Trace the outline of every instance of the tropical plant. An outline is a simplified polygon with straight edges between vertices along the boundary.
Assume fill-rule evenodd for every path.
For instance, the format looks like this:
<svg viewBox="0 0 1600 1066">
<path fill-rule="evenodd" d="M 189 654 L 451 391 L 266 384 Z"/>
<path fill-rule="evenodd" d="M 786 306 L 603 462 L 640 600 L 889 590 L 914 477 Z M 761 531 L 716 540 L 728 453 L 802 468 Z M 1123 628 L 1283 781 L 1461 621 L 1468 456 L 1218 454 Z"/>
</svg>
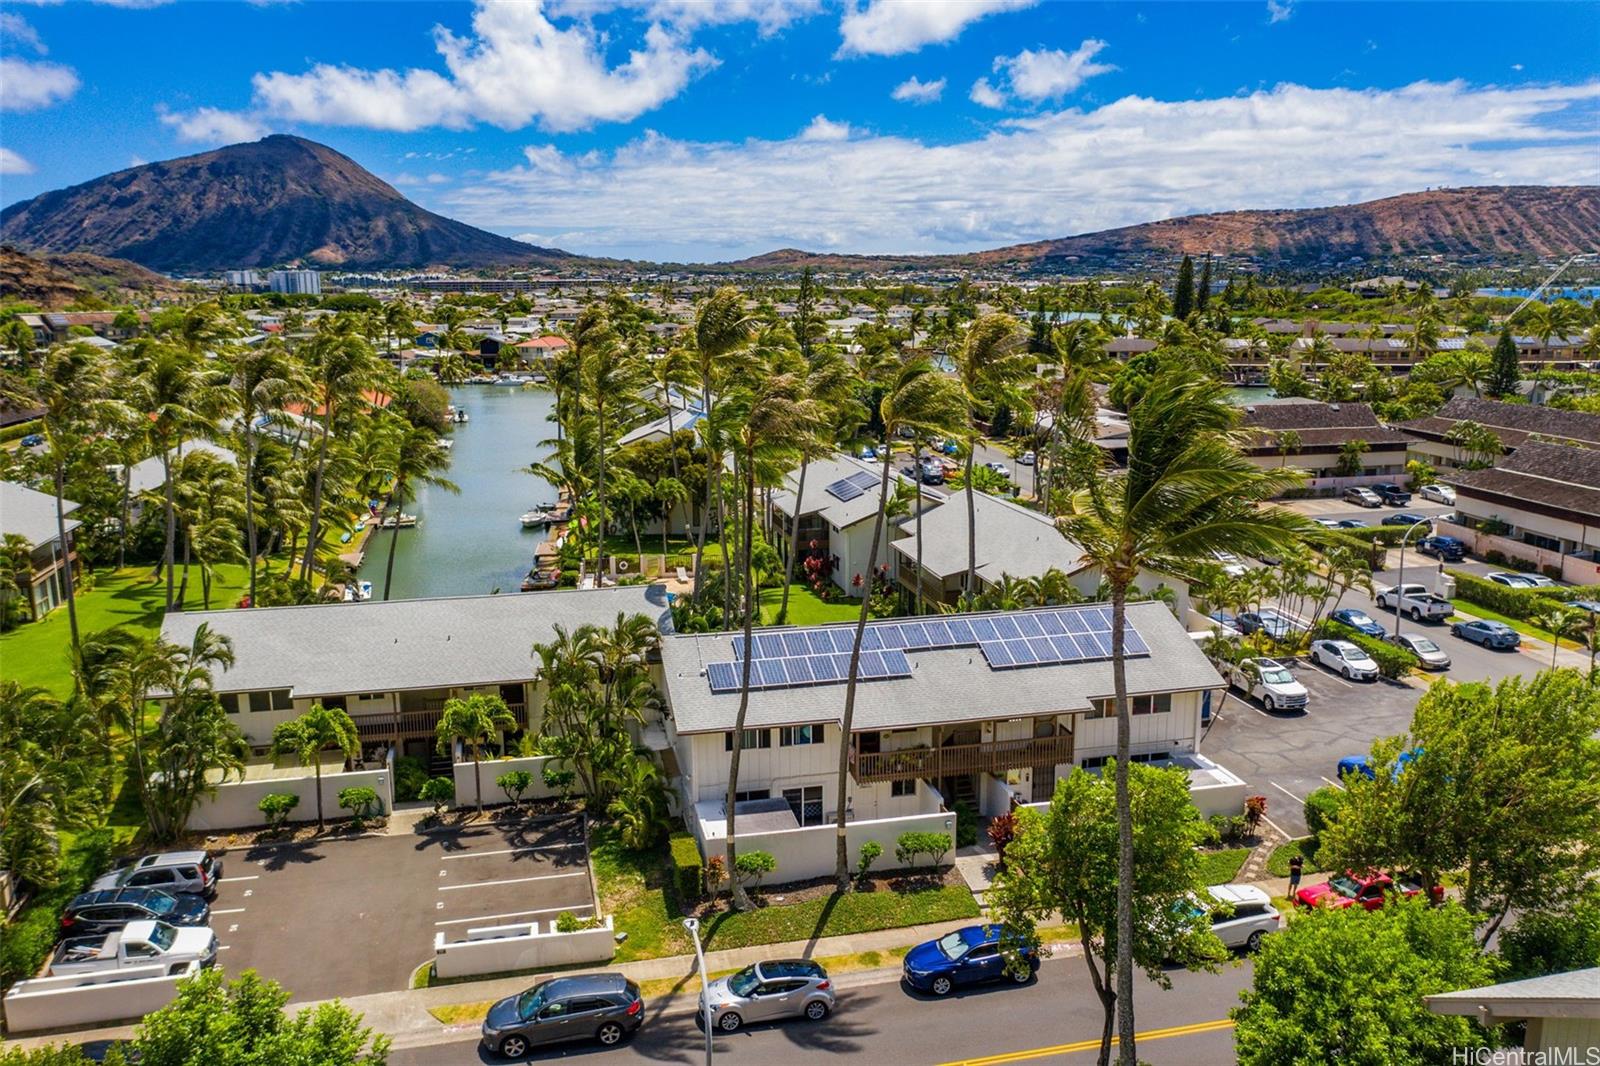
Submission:
<svg viewBox="0 0 1600 1066">
<path fill-rule="evenodd" d="M 611 774 L 614 796 L 605 811 L 616 820 L 623 844 L 632 850 L 643 851 L 653 847 L 665 834 L 669 826 L 665 783 L 658 768 L 647 758 L 631 753 L 629 758 Z"/>
<path fill-rule="evenodd" d="M 294 793 L 268 793 L 258 802 L 258 809 L 266 817 L 269 832 L 277 832 L 283 828 L 289 816 L 298 805 L 300 800 L 299 795 Z"/>
<path fill-rule="evenodd" d="M 442 816 L 444 809 L 455 799 L 455 789 L 453 779 L 444 777 L 434 777 L 426 781 L 419 791 L 419 799 L 433 805 L 432 816 L 435 821 Z"/>
<path fill-rule="evenodd" d="M 461 741 L 469 747 L 473 770 L 476 808 L 480 815 L 483 810 L 480 771 L 480 747 L 496 734 L 515 729 L 518 723 L 503 699 L 497 695 L 479 692 L 464 698 L 457 697 L 446 701 L 436 728 L 438 752 L 449 755 L 454 742 Z"/>
<path fill-rule="evenodd" d="M 973 483 L 973 464 L 978 434 L 975 420 L 980 409 L 990 409 L 998 405 L 1019 405 L 1024 402 L 1019 385 L 1032 368 L 1032 362 L 1025 351 L 1026 338 L 1015 319 L 1008 315 L 992 313 L 981 317 L 969 327 L 961 347 L 955 355 L 956 379 L 967 402 L 969 417 L 975 421 L 966 429 L 972 441 L 965 454 L 965 481 L 970 487 Z M 968 566 L 963 588 L 968 594 L 975 591 L 977 562 L 975 502 L 969 491 L 967 499 L 968 527 Z"/>
<path fill-rule="evenodd" d="M 384 600 L 389 600 L 392 590 L 396 543 L 400 532 L 399 516 L 417 486 L 426 485 L 453 493 L 459 493 L 459 486 L 436 472 L 449 464 L 449 454 L 442 446 L 438 437 L 432 430 L 413 426 L 401 426 L 397 432 L 390 466 L 394 484 L 389 496 L 389 505 L 395 512 L 395 524 L 391 534 L 385 569 Z"/>
<path fill-rule="evenodd" d="M 525 770 L 514 770 L 505 773 L 496 778 L 495 784 L 508 795 L 514 807 L 520 810 L 522 805 L 522 797 L 532 785 L 533 781 L 532 774 Z"/>
<path fill-rule="evenodd" d="M 340 790 L 337 796 L 338 807 L 351 812 L 351 828 L 358 831 L 364 829 L 367 818 L 380 808 L 380 802 L 377 793 L 373 788 L 365 786 L 350 786 Z"/>
<path fill-rule="evenodd" d="M 212 670 L 229 668 L 234 660 L 230 639 L 201 624 L 187 647 L 175 647 L 167 659 L 169 669 L 161 683 L 169 694 L 147 741 L 151 754 L 152 773 L 141 783 L 144 813 L 153 840 L 164 843 L 175 839 L 184 831 L 189 816 L 202 797 L 215 793 L 217 785 L 235 773 L 241 776 L 249 746 L 223 708 L 213 690 Z"/>
<path fill-rule="evenodd" d="M 321 782 L 323 751 L 338 750 L 346 761 L 356 754 L 360 747 L 359 732 L 353 720 L 343 708 L 325 706 L 320 702 L 315 702 L 300 716 L 279 724 L 273 731 L 271 748 L 274 755 L 292 755 L 303 765 L 314 767 L 316 783 L 317 824 L 319 833 L 325 829 Z"/>
<path fill-rule="evenodd" d="M 93 744 L 60 701 L 41 688 L 23 686 L 13 680 L 0 681 L 0 869 L 14 885 L 50 886 L 56 882 L 60 853 L 59 835 L 62 830 L 86 826 L 98 815 L 100 799 L 92 755 Z"/>
<path fill-rule="evenodd" d="M 763 851 L 750 851 L 740 855 L 733 867 L 735 884 L 742 887 L 748 881 L 752 889 L 757 888 L 764 877 L 776 871 L 778 867 L 777 860 L 771 853 Z"/>
</svg>

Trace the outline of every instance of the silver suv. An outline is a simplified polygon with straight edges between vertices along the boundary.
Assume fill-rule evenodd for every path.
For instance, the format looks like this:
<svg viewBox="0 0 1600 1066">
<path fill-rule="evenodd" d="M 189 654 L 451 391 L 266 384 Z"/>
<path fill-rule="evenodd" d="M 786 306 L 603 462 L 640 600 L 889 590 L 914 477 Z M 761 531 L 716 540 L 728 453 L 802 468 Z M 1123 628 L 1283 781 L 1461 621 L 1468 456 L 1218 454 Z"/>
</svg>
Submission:
<svg viewBox="0 0 1600 1066">
<path fill-rule="evenodd" d="M 836 1001 L 831 982 L 823 967 L 811 960 L 778 960 L 758 963 L 709 984 L 712 1024 L 724 1032 L 734 1032 L 745 1023 L 801 1016 L 819 1022 L 835 1009 Z M 706 1013 L 706 997 L 701 996 L 699 1018 L 704 1025 Z"/>
<path fill-rule="evenodd" d="M 151 888 L 173 893 L 187 893 L 210 899 L 215 897 L 223 867 L 222 860 L 214 858 L 205 852 L 196 850 L 146 855 L 127 865 L 103 875 L 90 885 L 89 891 L 129 888 Z"/>
</svg>

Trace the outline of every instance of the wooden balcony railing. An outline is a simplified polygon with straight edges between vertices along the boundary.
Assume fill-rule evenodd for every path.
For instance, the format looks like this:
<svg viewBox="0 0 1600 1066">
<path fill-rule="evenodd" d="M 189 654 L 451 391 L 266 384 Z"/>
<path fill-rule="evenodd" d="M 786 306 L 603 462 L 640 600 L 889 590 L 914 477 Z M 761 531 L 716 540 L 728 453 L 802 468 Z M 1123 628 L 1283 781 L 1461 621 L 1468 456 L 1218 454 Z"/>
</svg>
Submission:
<svg viewBox="0 0 1600 1066">
<path fill-rule="evenodd" d="M 1070 733 L 1050 737 L 1009 740 L 972 744 L 914 748 L 888 752 L 862 753 L 852 744 L 851 757 L 852 774 L 859 784 L 893 780 L 930 779 L 981 772 L 994 773 L 1034 766 L 1067 763 L 1073 760 L 1073 738 Z"/>
<path fill-rule="evenodd" d="M 445 700 L 427 700 L 424 709 L 402 710 L 397 716 L 392 712 L 380 712 L 351 715 L 364 741 L 400 736 L 435 735 Z M 526 704 L 512 702 L 508 706 L 515 717 L 519 727 L 526 728 L 527 724 Z"/>
</svg>

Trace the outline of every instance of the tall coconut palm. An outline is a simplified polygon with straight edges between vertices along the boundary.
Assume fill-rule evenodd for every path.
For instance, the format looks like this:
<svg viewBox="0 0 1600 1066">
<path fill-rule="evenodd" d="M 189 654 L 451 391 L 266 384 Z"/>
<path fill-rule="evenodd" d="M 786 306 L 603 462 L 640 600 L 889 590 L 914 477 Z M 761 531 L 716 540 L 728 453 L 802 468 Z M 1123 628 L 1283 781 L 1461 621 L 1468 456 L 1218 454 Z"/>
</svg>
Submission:
<svg viewBox="0 0 1600 1066">
<path fill-rule="evenodd" d="M 594 415 L 596 426 L 596 503 L 599 515 L 595 532 L 598 546 L 596 565 L 598 582 L 606 569 L 607 497 L 606 471 L 607 449 L 614 430 L 625 423 L 645 383 L 645 371 L 637 355 L 621 343 L 598 304 L 583 311 L 574 333 L 574 347 L 579 354 L 581 404 Z"/>
<path fill-rule="evenodd" d="M 753 658 L 753 627 L 757 606 L 751 561 L 758 470 L 764 465 L 791 460 L 796 452 L 795 440 L 812 433 L 818 414 L 816 402 L 803 398 L 802 380 L 792 374 L 756 375 L 748 386 L 731 390 L 719 415 L 734 423 L 731 433 L 741 500 L 742 619 L 745 654 L 742 658 L 740 696 L 734 727 L 725 807 L 726 823 L 726 858 L 736 909 L 747 909 L 750 904 L 740 880 L 730 875 L 736 868 L 736 799 L 745 720 L 748 709 Z M 724 582 L 731 582 L 733 575 L 724 573 Z"/>
<path fill-rule="evenodd" d="M 395 511 L 396 521 L 391 534 L 385 569 L 384 601 L 390 599 L 396 546 L 400 528 L 398 517 L 418 486 L 424 485 L 453 493 L 459 493 L 460 487 L 437 472 L 449 465 L 449 453 L 442 447 L 436 434 L 427 428 L 402 425 L 394 436 L 390 464 L 393 481 L 388 504 Z"/>
<path fill-rule="evenodd" d="M 696 316 L 694 339 L 704 421 L 714 414 L 717 388 L 725 381 L 736 377 L 735 363 L 749 344 L 754 326 L 744 307 L 744 296 L 736 288 L 724 286 L 715 291 L 701 306 Z M 692 599 L 698 605 L 703 585 L 703 560 L 706 528 L 710 520 L 713 502 L 720 497 L 721 459 L 708 449 L 705 509 L 696 531 L 695 566 Z"/>
<path fill-rule="evenodd" d="M 1521 317 L 1526 328 L 1540 340 L 1544 358 L 1536 365 L 1532 392 L 1538 391 L 1543 373 L 1550 366 L 1550 341 L 1552 337 L 1567 337 L 1581 326 L 1581 314 L 1578 304 L 1568 300 L 1558 300 L 1550 303 L 1536 302 L 1529 306 Z"/>
<path fill-rule="evenodd" d="M 257 564 L 259 549 L 254 497 L 256 475 L 255 467 L 259 436 L 259 422 L 280 411 L 284 402 L 305 395 L 304 381 L 298 363 L 289 354 L 278 339 L 274 338 L 258 346 L 242 348 L 233 358 L 227 384 L 234 394 L 233 406 L 239 417 L 239 436 L 242 443 L 241 465 L 244 479 L 246 535 L 249 571 L 248 593 L 253 607 L 256 596 Z"/>
<path fill-rule="evenodd" d="M 885 447 L 904 431 L 923 436 L 943 436 L 955 434 L 966 420 L 968 407 L 963 389 L 955 381 L 940 374 L 926 358 L 918 357 L 892 367 L 881 382 L 882 394 L 878 407 Z M 891 462 L 882 463 L 878 503 L 868 555 L 865 587 L 855 627 L 847 675 L 839 748 L 836 833 L 836 881 L 839 892 L 847 891 L 851 882 L 846 822 L 852 734 L 862 644 L 872 598 L 872 586 L 877 574 L 879 551 L 889 506 Z"/>
<path fill-rule="evenodd" d="M 377 358 L 364 338 L 342 330 L 337 319 L 323 321 L 333 324 L 320 328 L 317 334 L 303 349 L 308 365 L 312 398 L 320 407 L 321 431 L 311 479 L 311 495 L 306 549 L 301 565 L 301 578 L 310 580 L 323 529 L 322 514 L 326 475 L 335 425 L 365 400 L 363 394 L 376 383 L 378 371 Z"/>
<path fill-rule="evenodd" d="M 974 458 L 979 437 L 976 421 L 979 409 L 1020 399 L 1019 384 L 1031 369 L 1032 364 L 1025 350 L 1028 337 L 1016 320 L 1008 315 L 992 313 L 983 316 L 971 325 L 955 358 L 956 378 L 967 400 L 970 424 L 966 429 L 969 440 L 965 462 L 967 484 L 971 487 Z M 963 585 L 964 591 L 971 595 L 976 584 L 977 554 L 974 497 L 969 493 L 967 500 L 968 524 L 968 566 Z"/>
<path fill-rule="evenodd" d="M 675 416 L 677 409 L 676 397 L 681 397 L 684 387 L 694 380 L 695 368 L 691 353 L 682 347 L 673 347 L 664 354 L 651 360 L 648 365 L 649 378 L 663 407 L 668 429 L 669 456 L 673 478 L 681 481 L 675 438 L 676 433 Z M 669 512 L 664 521 L 671 518 Z"/>
<path fill-rule="evenodd" d="M 217 394 L 210 389 L 199 358 L 182 347 L 156 343 L 142 349 L 132 383 L 132 405 L 150 421 L 151 435 L 162 459 L 165 532 L 162 565 L 166 578 L 166 611 L 172 611 L 174 603 L 174 565 L 176 542 L 175 466 L 184 441 L 195 435 L 209 435 L 214 432 Z"/>
<path fill-rule="evenodd" d="M 774 623 L 786 624 L 790 592 L 799 551 L 799 528 L 809 463 L 832 452 L 837 438 L 828 430 L 843 421 L 851 425 L 858 423 L 861 405 L 855 394 L 860 384 L 859 377 L 845 360 L 832 351 L 823 351 L 814 361 L 808 360 L 810 368 L 802 392 L 819 404 L 819 419 L 814 430 L 798 439 L 800 463 L 795 492 L 795 508 L 791 524 L 780 607 Z"/>
<path fill-rule="evenodd" d="M 176 501 L 183 530 L 184 544 L 182 579 L 177 599 L 180 604 L 186 600 L 191 556 L 201 566 L 203 606 L 209 610 L 211 585 L 215 563 L 235 562 L 242 557 L 238 544 L 239 524 L 243 517 L 240 499 L 240 470 L 210 451 L 197 450 L 183 456 L 177 469 Z"/>
<path fill-rule="evenodd" d="M 1057 476 L 1063 436 L 1068 440 L 1085 439 L 1093 432 L 1096 402 L 1091 386 L 1091 369 L 1107 361 L 1104 347 L 1105 333 L 1097 321 L 1086 319 L 1078 319 L 1056 329 L 1052 337 L 1052 349 L 1058 369 L 1054 409 L 1049 440 L 1047 472 L 1040 504 L 1049 512 L 1052 488 Z"/>
<path fill-rule="evenodd" d="M 1116 786 L 1119 827 L 1119 875 L 1117 889 L 1116 986 L 1119 1053 L 1126 1066 L 1136 1063 L 1133 999 L 1133 846 L 1128 771 L 1131 719 L 1127 698 L 1125 620 L 1129 589 L 1142 569 L 1181 574 L 1220 550 L 1253 556 L 1285 549 L 1311 528 L 1305 519 L 1278 508 L 1258 506 L 1301 480 L 1297 471 L 1256 468 L 1242 453 L 1237 410 L 1226 401 L 1226 386 L 1180 365 L 1161 370 L 1129 404 L 1128 469 L 1104 475 L 1073 494 L 1061 525 L 1064 533 L 1081 546 L 1086 560 L 1100 568 L 1112 605 L 1112 676 L 1117 715 Z"/>
</svg>

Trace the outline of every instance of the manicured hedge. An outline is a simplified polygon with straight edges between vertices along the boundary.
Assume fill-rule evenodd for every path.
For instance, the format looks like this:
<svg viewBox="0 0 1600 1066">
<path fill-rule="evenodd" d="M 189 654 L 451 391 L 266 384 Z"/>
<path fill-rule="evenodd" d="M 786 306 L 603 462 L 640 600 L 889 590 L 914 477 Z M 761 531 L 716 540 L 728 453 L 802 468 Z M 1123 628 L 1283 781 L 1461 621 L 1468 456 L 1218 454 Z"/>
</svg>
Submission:
<svg viewBox="0 0 1600 1066">
<path fill-rule="evenodd" d="M 1376 526 L 1362 529 L 1320 529 L 1311 541 L 1313 547 L 1336 546 L 1353 550 L 1366 556 L 1370 568 L 1374 570 L 1382 569 L 1386 560 L 1387 549 L 1398 545 L 1409 527 L 1389 526 Z M 1414 537 L 1408 547 L 1414 547 L 1418 538 Z M 1375 539 L 1379 546 L 1374 548 Z"/>
<path fill-rule="evenodd" d="M 1329 619 L 1319 624 L 1315 635 L 1316 639 L 1333 639 L 1346 640 L 1356 645 L 1368 654 L 1377 665 L 1381 676 L 1392 679 L 1402 677 L 1421 664 L 1418 658 L 1408 650 L 1364 634 L 1341 622 Z"/>
<path fill-rule="evenodd" d="M 680 901 L 687 903 L 701 898 L 703 890 L 703 872 L 701 858 L 695 838 L 689 833 L 680 831 L 672 834 L 669 841 L 673 872 L 673 881 Z"/>
<path fill-rule="evenodd" d="M 1470 573 L 1454 569 L 1447 571 L 1455 578 L 1457 597 L 1509 617 L 1526 620 L 1544 612 L 1553 605 L 1574 600 L 1600 600 L 1600 586 L 1577 586 L 1524 589 L 1507 587 Z"/>
<path fill-rule="evenodd" d="M 1309 793 L 1303 803 L 1303 813 L 1312 839 L 1319 839 L 1322 832 L 1337 814 L 1344 801 L 1345 793 L 1339 789 L 1324 786 Z"/>
</svg>

